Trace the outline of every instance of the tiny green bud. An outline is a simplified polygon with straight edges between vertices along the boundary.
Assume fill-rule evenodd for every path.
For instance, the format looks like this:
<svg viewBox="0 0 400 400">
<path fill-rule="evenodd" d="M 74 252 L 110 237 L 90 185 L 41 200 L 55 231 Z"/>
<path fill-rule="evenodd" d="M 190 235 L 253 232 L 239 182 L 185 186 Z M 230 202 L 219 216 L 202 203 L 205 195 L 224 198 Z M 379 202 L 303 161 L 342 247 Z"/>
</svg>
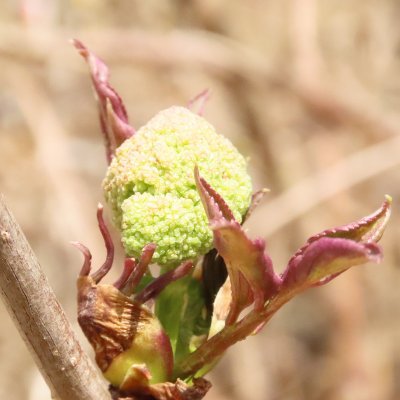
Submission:
<svg viewBox="0 0 400 400">
<path fill-rule="evenodd" d="M 152 260 L 161 265 L 174 266 L 187 259 L 194 259 L 208 252 L 212 247 L 212 233 L 196 187 L 193 172 L 196 165 L 207 180 L 224 198 L 237 220 L 241 221 L 249 206 L 251 194 L 251 180 L 246 171 L 246 161 L 228 139 L 216 133 L 215 129 L 205 119 L 183 107 L 172 107 L 159 113 L 118 148 L 110 165 L 103 183 L 105 196 L 113 211 L 114 220 L 122 233 L 122 239 L 126 252 L 130 256 L 137 257 L 144 245 L 151 242 L 158 245 Z"/>
</svg>

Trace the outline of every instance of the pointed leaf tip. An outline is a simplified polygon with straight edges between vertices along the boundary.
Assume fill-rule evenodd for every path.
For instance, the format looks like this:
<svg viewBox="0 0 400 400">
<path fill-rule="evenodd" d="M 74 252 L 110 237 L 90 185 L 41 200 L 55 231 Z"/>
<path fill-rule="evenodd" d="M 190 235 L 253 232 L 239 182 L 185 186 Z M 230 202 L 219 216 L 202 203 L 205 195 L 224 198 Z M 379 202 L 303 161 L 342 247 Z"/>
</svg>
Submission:
<svg viewBox="0 0 400 400">
<path fill-rule="evenodd" d="M 106 149 L 107 161 L 110 163 L 116 149 L 127 139 L 132 136 L 135 132 L 134 128 L 129 125 L 127 112 L 122 100 L 118 94 L 108 82 L 109 76 L 109 71 L 107 65 L 93 53 L 80 41 L 72 38 L 71 42 L 88 64 L 92 80 L 93 86 L 96 91 L 102 132 L 104 136 Z"/>
<path fill-rule="evenodd" d="M 333 278 L 350 268 L 370 261 L 379 263 L 382 258 L 382 253 L 380 248 L 376 243 L 356 242 L 348 239 L 324 237 L 310 244 L 301 256 L 295 258 L 290 266 L 283 276 L 283 287 L 290 288 L 296 292 L 301 291 L 309 287 L 329 282 Z"/>
<path fill-rule="evenodd" d="M 293 259 L 302 254 L 310 244 L 318 240 L 323 237 L 339 238 L 343 238 L 359 242 L 378 242 L 382 236 L 390 217 L 392 200 L 390 196 L 386 195 L 385 200 L 382 204 L 381 207 L 371 214 L 356 221 L 346 225 L 323 231 L 310 237 L 304 246 L 299 249 L 292 258 Z M 290 266 L 291 261 L 289 261 Z"/>
<path fill-rule="evenodd" d="M 381 239 L 388 222 L 390 218 L 391 212 L 392 199 L 390 195 L 385 195 L 385 200 L 381 206 L 377 211 L 366 217 L 361 220 L 359 224 L 359 229 L 361 230 L 362 234 L 360 241 L 377 242 Z"/>
<path fill-rule="evenodd" d="M 76 241 L 70 241 L 70 244 L 77 248 L 83 255 L 84 257 L 84 261 L 81 270 L 79 274 L 81 276 L 88 276 L 91 270 L 91 265 L 92 255 L 89 249 L 81 243 Z"/>
<path fill-rule="evenodd" d="M 200 174 L 197 164 L 194 170 L 195 181 L 199 194 L 207 215 L 210 222 L 213 221 L 217 221 L 223 219 L 231 221 L 231 220 L 235 220 L 234 215 L 225 201 L 211 186 L 205 179 L 200 176 Z"/>
</svg>

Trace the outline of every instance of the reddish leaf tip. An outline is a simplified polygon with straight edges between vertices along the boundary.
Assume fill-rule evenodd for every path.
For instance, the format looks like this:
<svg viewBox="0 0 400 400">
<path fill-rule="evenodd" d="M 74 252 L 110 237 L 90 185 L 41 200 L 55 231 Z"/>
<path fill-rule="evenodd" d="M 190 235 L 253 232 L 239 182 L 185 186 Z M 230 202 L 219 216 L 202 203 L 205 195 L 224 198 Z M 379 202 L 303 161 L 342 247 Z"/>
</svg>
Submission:
<svg viewBox="0 0 400 400">
<path fill-rule="evenodd" d="M 129 124 L 126 110 L 122 100 L 118 94 L 109 83 L 109 71 L 107 65 L 98 57 L 93 53 L 80 41 L 72 38 L 71 42 L 88 64 L 94 89 L 95 89 L 100 117 L 100 124 L 105 141 L 107 162 L 110 163 L 115 153 L 116 148 L 120 146 L 124 141 L 132 136 L 135 132 L 134 128 Z"/>
<path fill-rule="evenodd" d="M 149 284 L 140 292 L 136 295 L 135 300 L 141 303 L 145 303 L 151 299 L 157 297 L 166 286 L 175 281 L 182 278 L 190 273 L 194 267 L 193 262 L 189 260 L 184 262 L 174 269 L 166 272 L 157 278 Z"/>
<path fill-rule="evenodd" d="M 106 249 L 106 259 L 101 267 L 94 273 L 93 273 L 92 277 L 97 284 L 101 279 L 108 273 L 112 266 L 114 258 L 114 245 L 109 231 L 103 217 L 103 207 L 101 203 L 98 203 L 97 214 L 98 225 L 104 241 Z"/>
<path fill-rule="evenodd" d="M 81 276 L 88 276 L 90 272 L 91 268 L 91 262 L 92 256 L 90 250 L 85 246 L 81 243 L 76 241 L 71 241 L 70 244 L 77 248 L 83 255 L 84 257 L 84 262 L 82 266 L 81 270 L 79 274 Z"/>
<path fill-rule="evenodd" d="M 194 169 L 195 182 L 202 202 L 210 223 L 219 221 L 220 220 L 236 221 L 232 212 L 228 205 L 219 193 L 213 189 L 209 183 L 201 176 L 197 164 Z"/>
<path fill-rule="evenodd" d="M 153 243 L 149 243 L 143 247 L 139 262 L 138 262 L 133 271 L 126 282 L 123 289 L 124 294 L 128 296 L 132 295 L 146 272 L 151 261 L 155 250 L 157 246 Z"/>
<path fill-rule="evenodd" d="M 136 262 L 134 258 L 126 258 L 124 262 L 124 266 L 121 275 L 116 282 L 114 282 L 113 286 L 120 290 L 124 288 L 127 283 L 129 278 L 134 270 L 135 266 L 136 266 Z"/>
</svg>

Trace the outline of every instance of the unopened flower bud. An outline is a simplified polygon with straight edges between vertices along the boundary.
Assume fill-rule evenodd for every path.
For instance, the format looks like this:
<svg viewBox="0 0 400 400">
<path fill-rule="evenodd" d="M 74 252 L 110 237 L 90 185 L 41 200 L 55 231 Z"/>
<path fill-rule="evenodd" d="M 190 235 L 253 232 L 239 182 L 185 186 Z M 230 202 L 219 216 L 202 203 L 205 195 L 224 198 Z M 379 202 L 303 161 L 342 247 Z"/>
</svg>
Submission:
<svg viewBox="0 0 400 400">
<path fill-rule="evenodd" d="M 216 133 L 215 129 L 203 118 L 186 108 L 175 106 L 160 112 L 118 148 L 108 170 L 103 184 L 106 200 L 111 206 L 115 220 L 122 232 L 122 240 L 126 251 L 129 256 L 137 257 L 145 244 L 153 242 L 158 245 L 152 260 L 161 265 L 174 266 L 187 259 L 194 259 L 208 252 L 212 247 L 212 233 L 194 181 L 193 171 L 196 164 L 206 179 L 224 198 L 237 220 L 241 221 L 249 206 L 251 195 L 251 180 L 246 171 L 246 161 L 228 139 Z"/>
</svg>

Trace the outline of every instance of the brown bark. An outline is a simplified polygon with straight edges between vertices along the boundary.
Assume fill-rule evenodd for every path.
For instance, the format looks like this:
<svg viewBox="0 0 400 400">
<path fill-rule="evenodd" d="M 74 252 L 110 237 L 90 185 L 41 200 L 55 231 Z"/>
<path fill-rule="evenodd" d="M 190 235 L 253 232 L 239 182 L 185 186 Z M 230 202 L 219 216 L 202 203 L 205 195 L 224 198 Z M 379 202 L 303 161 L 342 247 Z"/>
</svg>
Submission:
<svg viewBox="0 0 400 400">
<path fill-rule="evenodd" d="M 72 329 L 34 254 L 18 224 L 6 206 L 2 195 L 0 193 L 0 284 L 1 294 L 6 306 L 51 390 L 54 397 L 60 400 L 109 400 L 110 396 L 102 379 L 76 339 Z"/>
</svg>

